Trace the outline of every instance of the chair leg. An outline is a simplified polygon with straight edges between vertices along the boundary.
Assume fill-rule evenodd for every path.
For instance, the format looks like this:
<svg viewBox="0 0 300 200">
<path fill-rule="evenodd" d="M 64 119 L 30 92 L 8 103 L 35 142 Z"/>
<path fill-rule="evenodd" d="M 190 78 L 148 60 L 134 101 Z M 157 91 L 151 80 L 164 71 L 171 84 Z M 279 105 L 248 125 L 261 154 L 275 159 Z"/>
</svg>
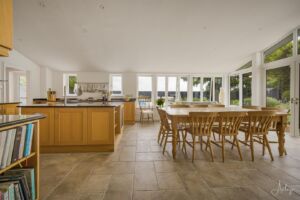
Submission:
<svg viewBox="0 0 300 200">
<path fill-rule="evenodd" d="M 266 145 L 270 155 L 272 161 L 274 161 L 274 160 L 270 146 L 268 139 L 267 139 L 266 135 L 262 136 L 264 137 Z"/>
<path fill-rule="evenodd" d="M 163 149 L 163 155 L 165 151 L 168 138 L 168 133 L 164 133 L 167 135 L 165 135 L 165 139 Z"/>
<path fill-rule="evenodd" d="M 212 162 L 214 162 L 214 158 L 213 151 L 211 145 L 210 136 L 208 136 L 207 139 L 207 146 L 209 146 L 211 157 Z"/>
<path fill-rule="evenodd" d="M 200 148 L 202 152 L 203 149 L 203 140 L 202 136 L 199 136 Z"/>
<path fill-rule="evenodd" d="M 225 148 L 224 150 L 225 146 L 224 148 L 225 144 L 225 137 L 223 134 L 222 139 L 222 159 L 223 163 L 225 160 Z M 220 136 L 219 135 L 219 137 L 220 137 Z"/>
<path fill-rule="evenodd" d="M 162 135 L 162 137 L 160 143 L 161 146 L 165 138 L 165 134 L 163 130 Z"/>
<path fill-rule="evenodd" d="M 160 126 L 160 129 L 158 135 L 157 143 L 161 142 L 160 141 L 161 136 L 162 132 L 162 126 Z"/>
<path fill-rule="evenodd" d="M 236 142 L 236 136 L 235 136 L 232 143 L 231 150 L 233 150 L 235 142 Z"/>
<path fill-rule="evenodd" d="M 187 132 L 185 131 L 182 132 L 183 143 L 182 150 L 186 151 L 184 152 L 187 153 L 186 150 L 186 142 Z"/>
<path fill-rule="evenodd" d="M 251 158 L 253 162 L 254 160 L 254 149 L 253 142 L 253 138 L 252 134 L 249 135 L 250 139 L 250 144 L 251 154 Z"/>
<path fill-rule="evenodd" d="M 234 136 L 234 139 L 236 142 L 237 147 L 240 158 L 241 162 L 243 160 L 242 157 L 242 156 L 239 144 L 239 139 L 238 141 L 237 136 Z"/>
<path fill-rule="evenodd" d="M 265 153 L 265 140 L 263 136 L 263 140 L 262 144 L 263 142 L 262 147 L 262 154 L 264 157 Z"/>
<path fill-rule="evenodd" d="M 195 139 L 196 139 L 194 135 L 192 136 L 193 140 L 192 151 L 192 162 L 194 162 L 195 152 Z"/>
</svg>

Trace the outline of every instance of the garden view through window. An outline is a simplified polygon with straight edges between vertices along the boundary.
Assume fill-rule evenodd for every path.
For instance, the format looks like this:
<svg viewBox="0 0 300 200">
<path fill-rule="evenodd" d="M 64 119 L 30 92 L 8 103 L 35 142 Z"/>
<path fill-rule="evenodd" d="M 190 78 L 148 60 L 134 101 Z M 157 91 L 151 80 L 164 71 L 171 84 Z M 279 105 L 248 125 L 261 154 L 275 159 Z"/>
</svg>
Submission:
<svg viewBox="0 0 300 200">
<path fill-rule="evenodd" d="M 146 97 L 150 99 L 152 98 L 152 77 L 150 76 L 138 76 L 138 97 Z"/>
<path fill-rule="evenodd" d="M 214 100 L 212 98 L 212 89 L 211 78 L 205 77 L 203 79 L 203 101 L 210 101 Z"/>
<path fill-rule="evenodd" d="M 252 73 L 250 72 L 248 73 L 246 73 L 242 75 L 242 91 L 243 103 L 242 101 L 243 106 L 250 106 L 251 104 L 251 98 L 252 94 L 251 90 L 252 80 Z"/>
<path fill-rule="evenodd" d="M 188 85 L 188 77 L 180 77 L 179 87 L 180 97 L 180 101 L 187 101 Z"/>
<path fill-rule="evenodd" d="M 176 99 L 176 95 L 177 81 L 177 77 L 168 77 L 168 101 L 170 102 L 174 102 Z"/>
<path fill-rule="evenodd" d="M 264 52 L 264 62 L 267 63 L 282 59 L 290 57 L 293 55 L 293 34 L 291 34 L 284 39 Z"/>
<path fill-rule="evenodd" d="M 165 98 L 165 92 L 166 86 L 165 88 L 166 84 L 166 77 L 162 76 L 158 76 L 157 79 L 157 98 Z"/>
<path fill-rule="evenodd" d="M 222 78 L 220 77 L 215 77 L 215 83 L 214 81 L 215 87 L 215 101 L 218 102 L 219 102 L 219 97 L 222 86 Z"/>
<path fill-rule="evenodd" d="M 290 67 L 288 66 L 284 66 L 286 67 L 283 67 L 272 69 L 267 70 L 266 75 L 266 103 L 267 107 L 275 107 L 280 108 L 289 109 L 290 105 L 289 103 L 290 101 Z"/>
<path fill-rule="evenodd" d="M 230 76 L 230 105 L 239 105 L 239 75 L 233 75 L 235 76 Z"/>
<path fill-rule="evenodd" d="M 201 99 L 201 78 L 199 77 L 193 77 L 193 101 L 200 101 Z"/>
</svg>

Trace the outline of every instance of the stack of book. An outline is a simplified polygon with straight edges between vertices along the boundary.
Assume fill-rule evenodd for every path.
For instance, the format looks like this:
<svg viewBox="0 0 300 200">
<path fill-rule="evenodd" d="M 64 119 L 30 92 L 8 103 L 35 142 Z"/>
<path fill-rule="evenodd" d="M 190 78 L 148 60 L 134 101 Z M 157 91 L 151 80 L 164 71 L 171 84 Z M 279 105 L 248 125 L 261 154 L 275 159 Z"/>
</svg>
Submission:
<svg viewBox="0 0 300 200">
<path fill-rule="evenodd" d="M 0 177 L 0 200 L 35 200 L 36 196 L 35 187 L 35 180 L 34 169 L 32 168 L 22 168 L 18 169 L 13 169 L 9 170 L 2 175 Z"/>
<path fill-rule="evenodd" d="M 20 159 L 28 156 L 31 154 L 31 150 L 34 124 L 29 124 L 27 125 L 26 125 L 0 132 L 0 169 L 2 169 L 6 167 Z"/>
</svg>

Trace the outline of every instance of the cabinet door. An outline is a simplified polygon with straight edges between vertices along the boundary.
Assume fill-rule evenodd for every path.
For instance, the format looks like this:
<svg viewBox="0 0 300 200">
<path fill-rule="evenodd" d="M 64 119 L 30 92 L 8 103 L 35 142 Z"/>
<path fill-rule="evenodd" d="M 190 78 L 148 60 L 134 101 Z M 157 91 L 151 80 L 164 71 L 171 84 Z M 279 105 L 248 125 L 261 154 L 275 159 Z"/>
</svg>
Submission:
<svg viewBox="0 0 300 200">
<path fill-rule="evenodd" d="M 54 108 L 23 108 L 25 107 L 21 108 L 21 113 L 24 114 L 31 114 L 40 113 L 45 115 L 47 117 L 45 118 L 40 120 L 40 145 L 43 146 L 49 146 L 54 145 Z"/>
<path fill-rule="evenodd" d="M 0 46 L 4 47 L 11 50 L 13 46 L 12 43 L 12 38 L 13 32 L 12 28 L 13 23 L 12 4 L 12 0 L 0 0 Z"/>
<path fill-rule="evenodd" d="M 9 55 L 9 49 L 8 49 L 4 47 L 0 46 L 0 56 L 3 56 L 8 57 Z"/>
<path fill-rule="evenodd" d="M 2 107 L 3 113 L 6 115 L 15 115 L 19 114 L 19 110 L 18 106 L 17 108 L 18 104 L 4 104 Z"/>
<path fill-rule="evenodd" d="M 114 108 L 88 108 L 88 140 L 87 138 L 88 144 L 114 144 L 115 128 L 114 129 L 115 121 Z"/>
<path fill-rule="evenodd" d="M 124 121 L 128 123 L 134 123 L 135 121 L 135 102 L 125 102 L 124 105 Z"/>
<path fill-rule="evenodd" d="M 55 144 L 58 145 L 83 145 L 87 143 L 86 139 L 87 133 L 87 109 L 85 108 L 56 108 L 55 111 Z"/>
</svg>

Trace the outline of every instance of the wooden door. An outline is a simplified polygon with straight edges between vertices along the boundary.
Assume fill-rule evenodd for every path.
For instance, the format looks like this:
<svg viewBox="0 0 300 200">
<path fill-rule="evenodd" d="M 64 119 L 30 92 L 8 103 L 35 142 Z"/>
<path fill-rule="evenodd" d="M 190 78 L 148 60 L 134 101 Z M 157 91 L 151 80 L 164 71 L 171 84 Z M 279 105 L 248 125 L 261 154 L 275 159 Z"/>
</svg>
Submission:
<svg viewBox="0 0 300 200">
<path fill-rule="evenodd" d="M 43 146 L 50 146 L 54 145 L 54 108 L 27 108 L 23 107 L 22 109 L 21 107 L 21 113 L 24 114 L 31 114 L 40 113 L 45 115 L 47 117 L 45 118 L 40 120 L 40 145 Z"/>
<path fill-rule="evenodd" d="M 115 121 L 114 108 L 88 108 L 88 139 L 87 137 L 88 144 L 114 144 L 115 128 Z"/>
<path fill-rule="evenodd" d="M 55 144 L 58 145 L 83 145 L 87 143 L 87 109 L 85 108 L 56 108 L 55 111 Z"/>
<path fill-rule="evenodd" d="M 0 0 L 0 43 L 1 49 L 0 47 L 0 52 L 2 56 L 7 56 L 7 51 L 4 50 L 6 49 L 11 50 L 13 47 L 12 43 L 13 31 L 13 15 L 12 0 Z"/>
</svg>

